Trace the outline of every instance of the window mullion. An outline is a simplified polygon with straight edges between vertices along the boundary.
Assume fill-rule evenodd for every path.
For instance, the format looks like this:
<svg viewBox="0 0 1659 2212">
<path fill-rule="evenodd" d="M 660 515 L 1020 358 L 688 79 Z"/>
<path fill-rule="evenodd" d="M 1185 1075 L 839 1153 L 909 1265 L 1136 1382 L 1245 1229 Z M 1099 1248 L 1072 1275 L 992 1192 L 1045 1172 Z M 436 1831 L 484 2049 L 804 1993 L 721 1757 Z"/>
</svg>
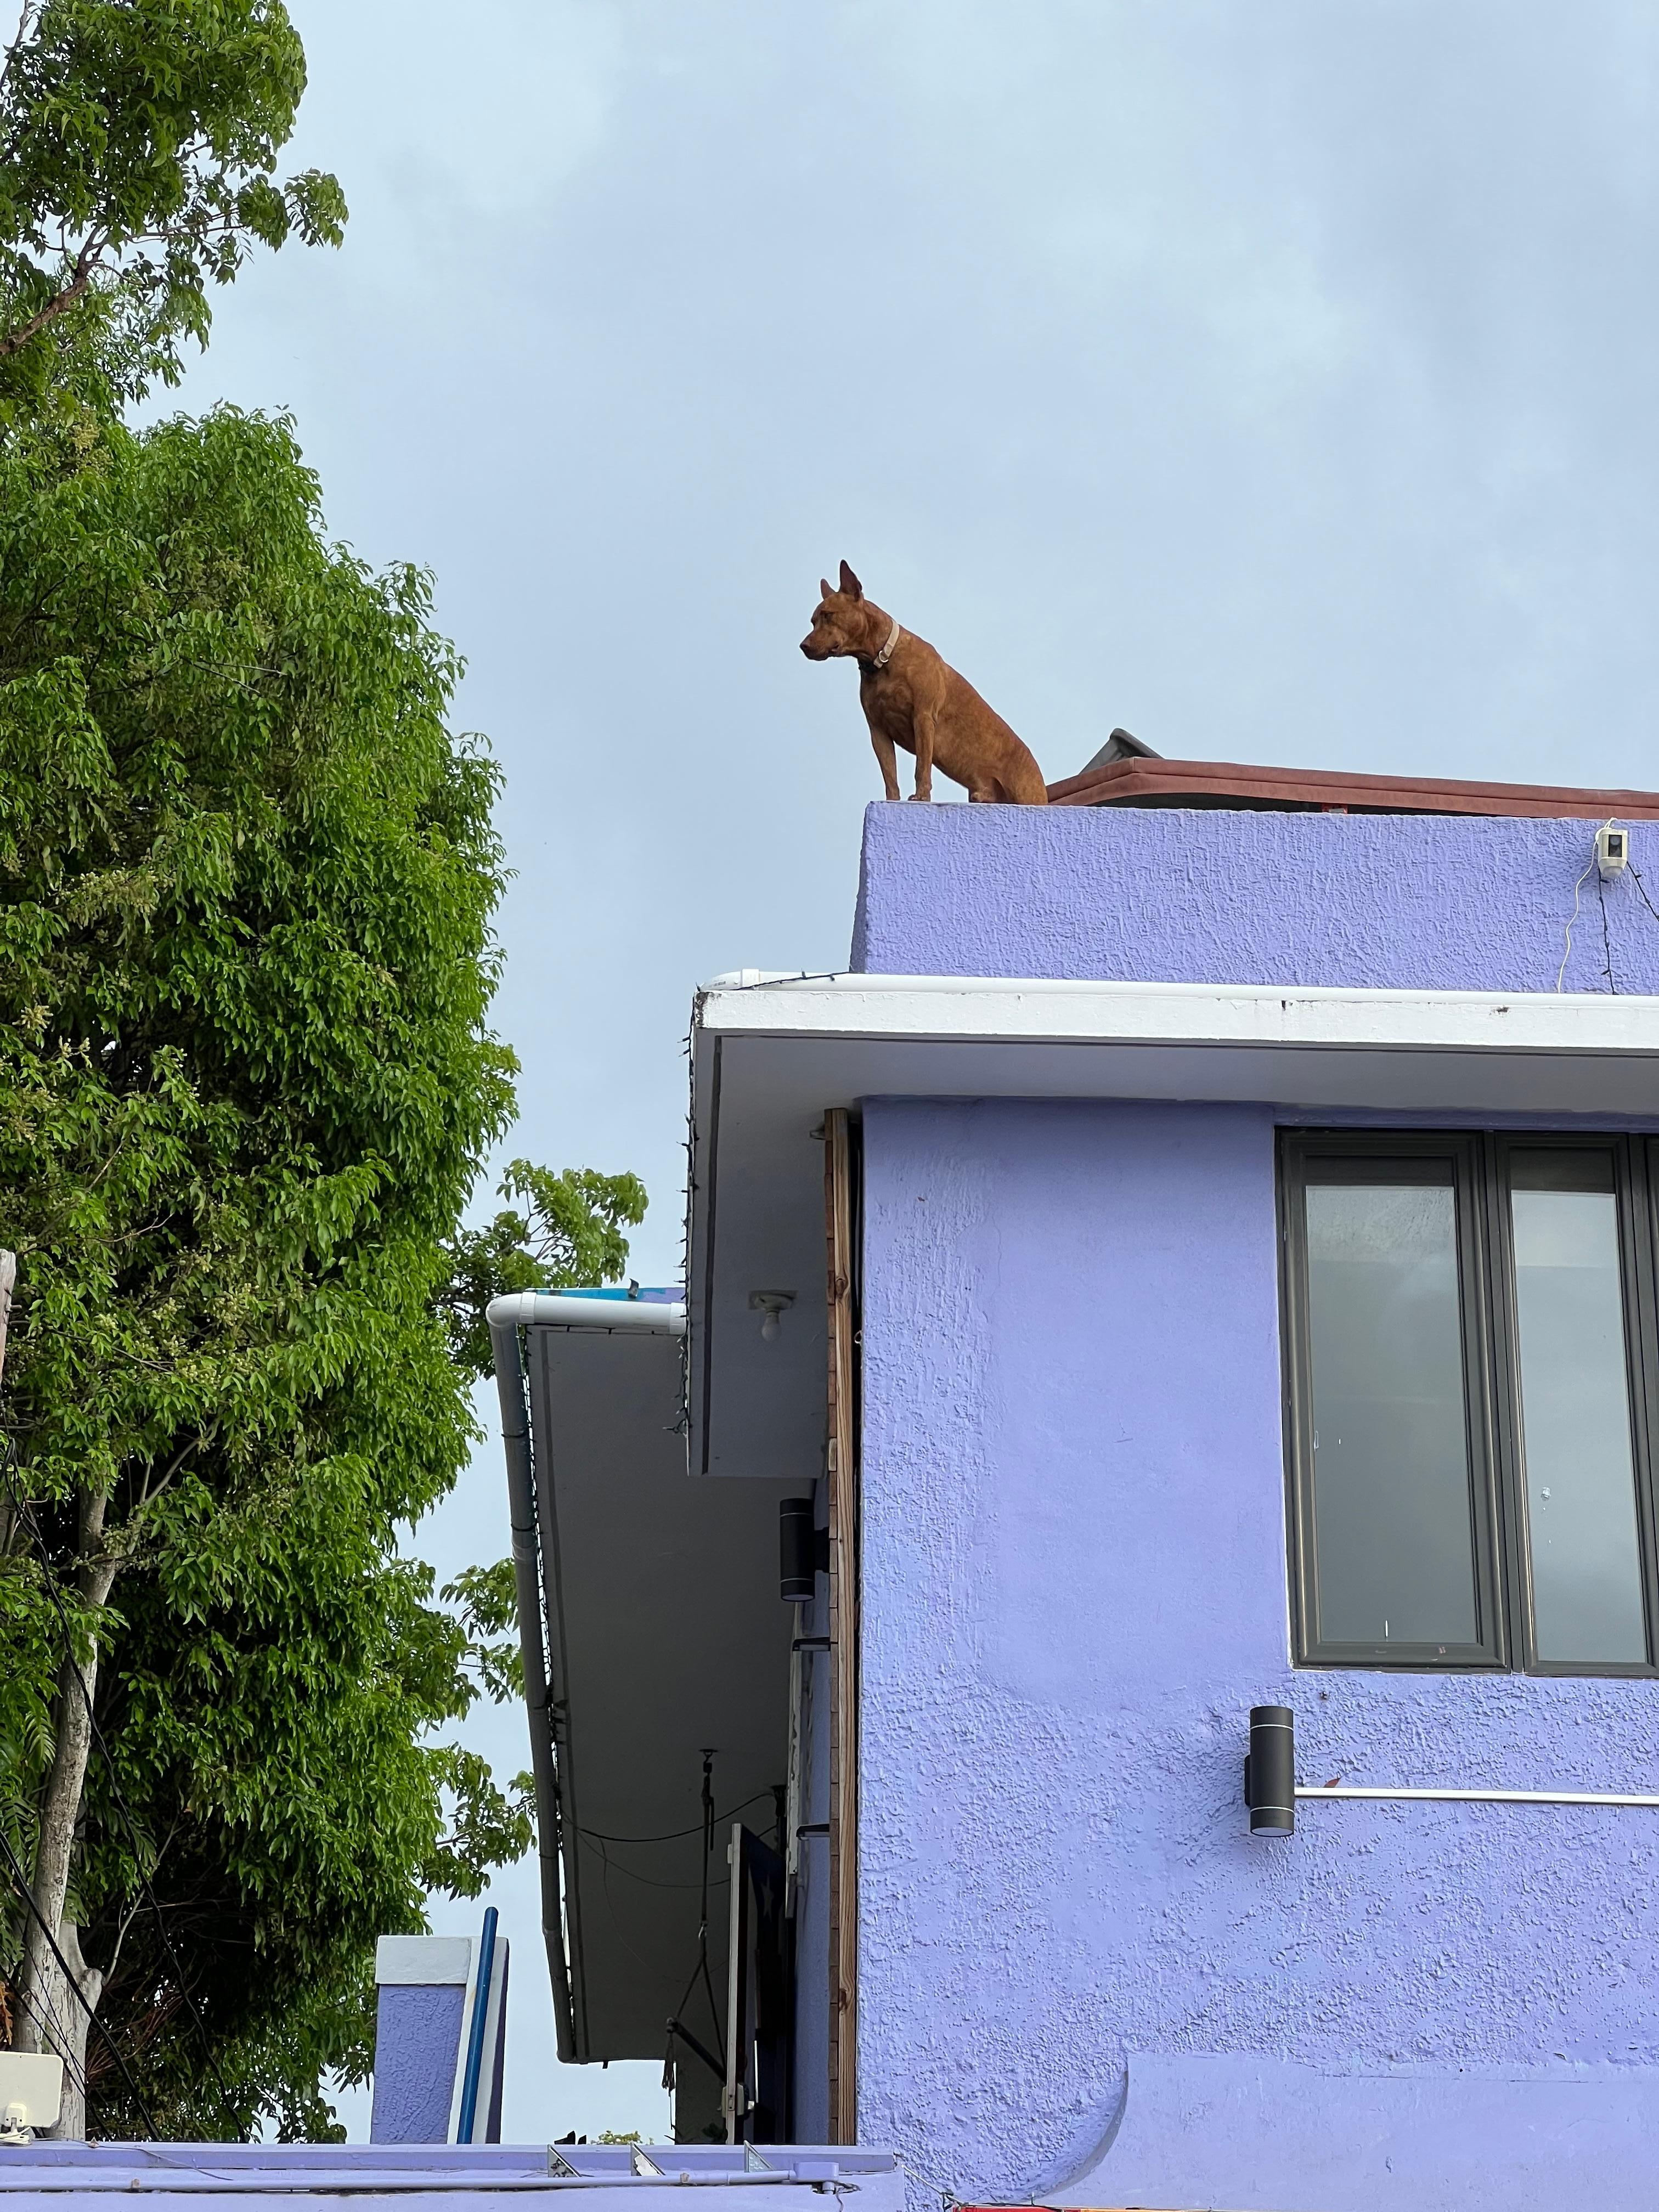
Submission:
<svg viewBox="0 0 1659 2212">
<path fill-rule="evenodd" d="M 1483 1632 L 1481 1641 L 1498 1667 L 1516 1664 L 1509 1630 L 1512 1610 L 1508 1601 L 1505 1535 L 1508 1522 L 1503 1484 L 1504 1451 L 1500 1410 L 1501 1341 L 1496 1329 L 1491 1147 L 1483 1138 L 1464 1140 L 1460 1160 L 1460 1188 L 1467 1218 L 1460 1249 L 1464 1337 L 1465 1385 L 1475 1529 L 1476 1587 Z"/>
<path fill-rule="evenodd" d="M 1489 1402 L 1492 1431 L 1492 1485 L 1498 1534 L 1496 1585 L 1498 1593 L 1504 1664 L 1515 1670 L 1532 1664 L 1531 1604 L 1521 1467 L 1518 1379 L 1515 1320 L 1513 1253 L 1503 1147 L 1500 1141 L 1487 1136 L 1479 1145 L 1485 1218 L 1485 1298 L 1490 1352 Z"/>
<path fill-rule="evenodd" d="M 1627 1356 L 1631 1382 L 1644 1587 L 1650 1662 L 1659 1662 L 1659 1516 L 1655 1494 L 1655 1463 L 1659 1453 L 1659 1286 L 1656 1283 L 1655 1222 L 1653 1179 L 1654 1141 L 1631 1138 L 1621 1146 L 1621 1223 L 1626 1241 L 1628 1328 Z"/>
</svg>

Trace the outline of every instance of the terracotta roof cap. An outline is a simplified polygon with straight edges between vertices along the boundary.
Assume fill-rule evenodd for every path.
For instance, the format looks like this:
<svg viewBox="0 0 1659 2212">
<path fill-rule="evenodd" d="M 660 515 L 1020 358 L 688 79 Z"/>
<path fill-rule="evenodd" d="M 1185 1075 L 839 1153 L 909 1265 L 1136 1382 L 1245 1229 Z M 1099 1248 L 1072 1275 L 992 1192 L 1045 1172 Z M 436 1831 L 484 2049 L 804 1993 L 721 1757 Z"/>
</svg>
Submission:
<svg viewBox="0 0 1659 2212">
<path fill-rule="evenodd" d="M 1049 803 L 1073 806 L 1105 805 L 1508 817 L 1659 819 L 1659 793 L 1491 782 L 1163 759 L 1136 756 L 1110 761 L 1048 785 Z"/>
</svg>

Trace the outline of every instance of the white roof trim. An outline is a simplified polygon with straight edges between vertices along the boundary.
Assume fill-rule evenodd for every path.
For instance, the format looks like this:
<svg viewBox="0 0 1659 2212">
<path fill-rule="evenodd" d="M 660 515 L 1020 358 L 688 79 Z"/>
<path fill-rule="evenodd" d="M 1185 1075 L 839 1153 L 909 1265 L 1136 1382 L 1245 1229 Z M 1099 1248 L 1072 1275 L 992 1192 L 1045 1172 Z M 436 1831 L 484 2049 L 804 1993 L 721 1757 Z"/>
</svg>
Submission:
<svg viewBox="0 0 1659 2212">
<path fill-rule="evenodd" d="M 1493 1052 L 1659 1054 L 1659 998 L 1636 995 L 1359 990 L 1258 986 L 840 975 L 712 986 L 698 995 L 694 1026 L 708 1036 L 996 1042 L 1230 1046 Z"/>
<path fill-rule="evenodd" d="M 1617 1126 L 1659 1127 L 1659 998 L 1634 996 L 1396 991 L 843 975 L 718 981 L 697 995 L 692 1036 L 692 1145 L 688 1249 L 690 1464 L 695 1474 L 776 1474 L 805 1485 L 821 1470 L 824 1348 L 823 1148 L 811 1140 L 827 1108 L 878 1099 L 1179 1102 L 1255 1104 L 1291 1121 L 1407 1119 L 1418 1124 L 1558 1127 L 1589 1115 Z M 767 1288 L 794 1293 L 774 1338 L 762 1340 L 751 1297 Z"/>
</svg>

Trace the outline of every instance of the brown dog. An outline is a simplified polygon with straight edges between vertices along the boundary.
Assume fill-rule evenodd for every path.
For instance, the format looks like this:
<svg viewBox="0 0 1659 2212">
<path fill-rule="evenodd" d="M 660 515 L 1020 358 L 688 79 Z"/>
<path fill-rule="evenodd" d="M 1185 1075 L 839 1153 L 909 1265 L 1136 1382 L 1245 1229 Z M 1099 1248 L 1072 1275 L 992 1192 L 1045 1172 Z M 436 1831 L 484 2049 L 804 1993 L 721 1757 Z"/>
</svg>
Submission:
<svg viewBox="0 0 1659 2212">
<path fill-rule="evenodd" d="M 800 649 L 811 660 L 855 656 L 860 668 L 860 696 L 889 801 L 900 799 L 895 746 L 915 754 L 915 800 L 930 799 L 933 766 L 967 787 L 969 801 L 1047 804 L 1045 781 L 1032 754 L 1012 729 L 933 648 L 866 599 L 858 579 L 843 559 L 838 591 L 821 579 L 822 599 Z"/>
</svg>

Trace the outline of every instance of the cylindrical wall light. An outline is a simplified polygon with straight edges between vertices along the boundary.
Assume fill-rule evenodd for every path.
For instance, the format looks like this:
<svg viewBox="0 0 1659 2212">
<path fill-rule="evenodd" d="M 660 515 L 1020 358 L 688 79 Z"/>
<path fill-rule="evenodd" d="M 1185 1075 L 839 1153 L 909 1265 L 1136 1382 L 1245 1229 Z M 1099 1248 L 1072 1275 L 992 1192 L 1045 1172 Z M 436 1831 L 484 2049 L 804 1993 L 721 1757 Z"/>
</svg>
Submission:
<svg viewBox="0 0 1659 2212">
<path fill-rule="evenodd" d="M 816 1572 L 828 1571 L 828 1531 L 814 1528 L 814 1502 L 811 1494 L 780 1500 L 780 1596 L 785 1602 L 811 1602 L 815 1595 L 814 1579 Z"/>
<path fill-rule="evenodd" d="M 1283 1705 L 1264 1705 L 1250 1709 L 1249 1751 L 1245 1765 L 1245 1800 L 1249 1810 L 1251 1834 L 1288 1834 L 1295 1832 L 1295 1750 L 1293 1711 Z"/>
</svg>

